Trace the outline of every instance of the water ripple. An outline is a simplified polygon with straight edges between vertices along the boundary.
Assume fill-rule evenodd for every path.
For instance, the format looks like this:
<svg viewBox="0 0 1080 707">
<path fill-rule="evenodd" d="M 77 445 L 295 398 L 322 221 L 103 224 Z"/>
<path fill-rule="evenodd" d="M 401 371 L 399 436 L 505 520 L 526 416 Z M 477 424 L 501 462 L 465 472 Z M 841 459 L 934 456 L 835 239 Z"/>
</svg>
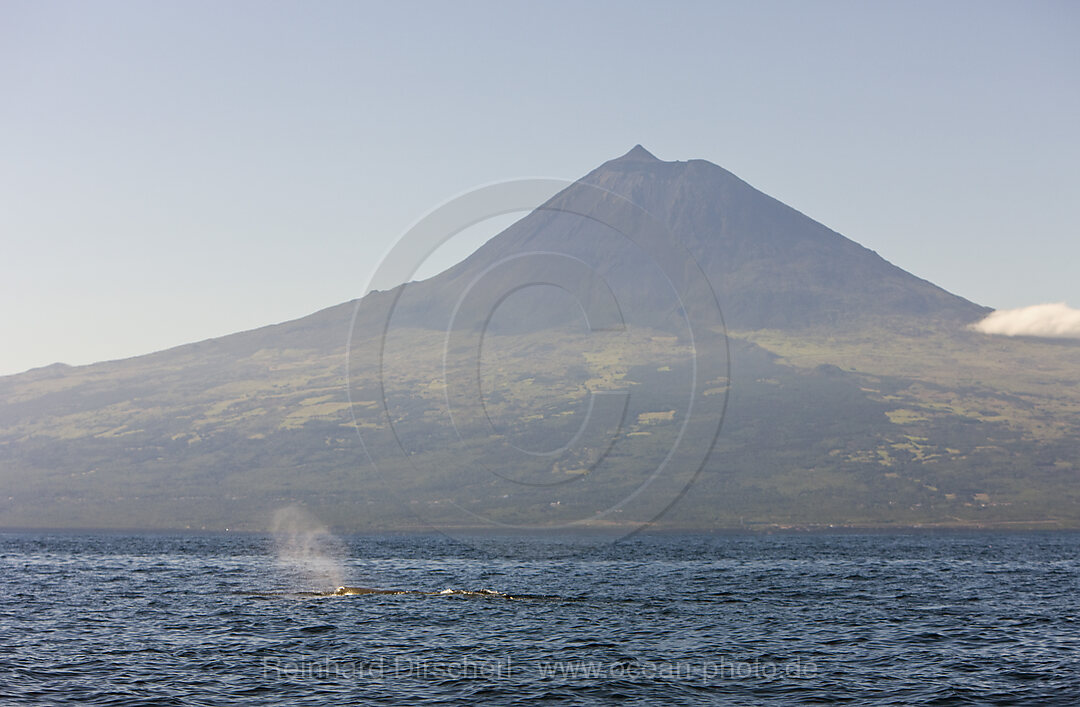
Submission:
<svg viewBox="0 0 1080 707">
<path fill-rule="evenodd" d="M 1074 534 L 838 536 L 641 536 L 615 545 L 589 538 L 485 538 L 489 556 L 439 537 L 409 536 L 346 538 L 343 570 L 350 587 L 392 588 L 384 592 L 336 591 L 334 587 L 304 586 L 276 564 L 271 539 L 257 536 L 2 534 L 0 546 L 0 702 L 109 705 L 348 704 L 702 704 L 1080 704 L 1080 624 L 1074 602 L 1080 591 L 1080 537 Z"/>
</svg>

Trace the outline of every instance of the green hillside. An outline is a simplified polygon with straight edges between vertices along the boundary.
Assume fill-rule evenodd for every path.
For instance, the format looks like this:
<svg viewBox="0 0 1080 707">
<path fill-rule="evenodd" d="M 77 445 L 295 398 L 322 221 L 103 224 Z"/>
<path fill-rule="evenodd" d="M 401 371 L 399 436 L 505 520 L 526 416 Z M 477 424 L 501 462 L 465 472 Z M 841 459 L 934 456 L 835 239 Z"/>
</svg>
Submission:
<svg viewBox="0 0 1080 707">
<path fill-rule="evenodd" d="M 442 275 L 289 322 L 140 357 L 76 368 L 56 365 L 0 379 L 0 527 L 56 527 L 266 529 L 276 509 L 297 502 L 330 525 L 348 529 L 560 526 L 710 528 L 954 526 L 1080 528 L 1080 342 L 992 337 L 968 329 L 987 310 L 917 278 L 710 164 L 661 162 L 639 147 L 595 171 Z M 589 330 L 578 302 L 552 286 L 520 289 L 521 271 L 499 270 L 500 263 L 537 253 L 564 253 L 599 273 L 618 303 L 619 326 Z M 626 245 L 640 211 L 661 223 L 659 249 Z M 484 273 L 499 304 L 493 315 L 481 305 L 471 321 L 461 304 Z M 682 316 L 714 295 L 726 318 L 690 328 Z M 557 282 L 559 263 L 536 258 L 531 280 Z M 686 252 L 696 270 L 671 268 L 656 252 Z M 446 333 L 451 314 L 472 325 Z"/>
</svg>

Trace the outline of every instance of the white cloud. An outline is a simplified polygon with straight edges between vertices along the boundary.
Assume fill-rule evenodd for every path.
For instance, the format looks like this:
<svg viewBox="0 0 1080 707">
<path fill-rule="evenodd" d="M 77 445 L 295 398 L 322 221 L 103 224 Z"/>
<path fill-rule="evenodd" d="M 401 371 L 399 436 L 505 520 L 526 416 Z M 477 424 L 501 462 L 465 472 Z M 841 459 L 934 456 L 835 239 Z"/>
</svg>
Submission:
<svg viewBox="0 0 1080 707">
<path fill-rule="evenodd" d="M 1029 336 L 1055 338 L 1080 338 L 1080 309 L 1074 309 L 1061 302 L 1035 305 L 1016 309 L 995 311 L 973 326 L 975 330 L 988 334 L 996 334 L 1010 336 Z"/>
</svg>

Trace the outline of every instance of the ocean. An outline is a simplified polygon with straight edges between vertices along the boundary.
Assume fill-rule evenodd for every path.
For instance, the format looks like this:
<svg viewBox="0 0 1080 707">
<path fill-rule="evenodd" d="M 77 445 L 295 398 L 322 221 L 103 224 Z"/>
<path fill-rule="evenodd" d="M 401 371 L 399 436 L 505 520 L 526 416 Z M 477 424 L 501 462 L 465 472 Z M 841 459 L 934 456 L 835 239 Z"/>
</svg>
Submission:
<svg viewBox="0 0 1080 707">
<path fill-rule="evenodd" d="M 1080 704 L 1080 533 L 640 535 L 617 541 L 591 536 L 449 538 L 439 535 L 310 535 L 56 533 L 0 533 L 0 703 L 106 705 L 313 705 L 876 704 Z M 333 592 L 341 585 L 394 593 Z"/>
</svg>

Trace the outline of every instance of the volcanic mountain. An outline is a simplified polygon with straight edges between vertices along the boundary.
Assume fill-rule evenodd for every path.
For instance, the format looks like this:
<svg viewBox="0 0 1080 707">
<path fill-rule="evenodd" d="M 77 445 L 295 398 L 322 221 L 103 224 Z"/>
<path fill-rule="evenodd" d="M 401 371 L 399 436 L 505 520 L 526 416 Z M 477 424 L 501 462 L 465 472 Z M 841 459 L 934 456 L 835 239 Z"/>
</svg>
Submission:
<svg viewBox="0 0 1080 707">
<path fill-rule="evenodd" d="M 0 380 L 0 526 L 63 527 L 266 528 L 276 508 L 297 503 L 342 529 L 607 526 L 633 528 L 648 523 L 687 528 L 844 525 L 1001 524 L 1030 527 L 1079 527 L 1080 419 L 1080 345 L 989 337 L 967 328 L 990 311 L 919 278 L 705 161 L 665 162 L 639 146 L 590 172 L 446 272 L 292 321 L 131 359 L 75 368 L 50 366 Z"/>
</svg>

